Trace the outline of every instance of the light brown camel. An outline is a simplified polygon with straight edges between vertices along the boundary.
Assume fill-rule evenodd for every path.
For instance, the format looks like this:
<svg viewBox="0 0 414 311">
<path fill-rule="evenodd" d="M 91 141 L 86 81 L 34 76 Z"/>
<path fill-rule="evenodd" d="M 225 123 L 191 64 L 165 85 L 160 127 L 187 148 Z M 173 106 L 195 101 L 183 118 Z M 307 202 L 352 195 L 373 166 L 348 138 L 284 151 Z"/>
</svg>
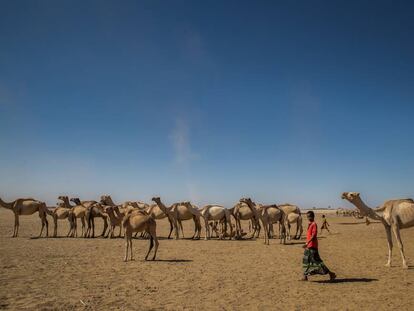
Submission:
<svg viewBox="0 0 414 311">
<path fill-rule="evenodd" d="M 221 231 L 219 235 L 219 239 L 223 239 L 227 232 L 227 226 L 230 226 L 230 231 L 229 238 L 231 239 L 233 235 L 233 227 L 231 223 L 231 214 L 229 210 L 220 205 L 212 204 L 214 205 L 207 205 L 202 208 L 200 212 L 204 220 L 205 224 L 205 240 L 211 239 L 211 234 L 209 222 L 214 221 L 211 229 L 212 229 L 217 233 L 219 232 L 217 228 L 218 222 L 224 224 L 224 228 Z"/>
<path fill-rule="evenodd" d="M 81 237 L 86 237 L 86 222 L 87 212 L 88 208 L 82 204 L 79 198 L 71 198 L 70 201 L 75 203 L 75 206 L 71 206 L 69 202 L 69 201 L 66 200 L 64 196 L 62 196 L 62 199 L 64 203 L 64 206 L 72 209 L 73 217 L 73 221 L 74 226 L 70 236 L 72 237 L 76 237 L 78 236 L 77 229 L 77 219 L 81 220 L 82 229 L 81 233 Z M 90 202 L 96 202 L 93 204 L 97 204 L 97 202 L 95 201 L 84 201 L 84 203 L 90 206 L 94 205 Z"/>
<path fill-rule="evenodd" d="M 147 211 L 147 213 L 152 215 L 154 219 L 162 219 L 166 217 L 168 218 L 170 225 L 170 231 L 168 236 L 168 240 L 170 238 L 173 230 L 174 228 L 174 235 L 175 235 L 174 239 L 179 239 L 179 233 L 177 221 L 176 214 L 177 213 L 173 212 L 171 207 L 167 207 L 161 200 L 160 197 L 154 197 L 153 196 L 152 201 L 156 203 L 156 204 L 150 206 L 150 207 Z"/>
<path fill-rule="evenodd" d="M 251 220 L 253 224 L 253 232 L 250 238 L 258 237 L 260 233 L 259 213 L 254 207 L 253 209 L 245 202 L 240 201 L 230 210 L 235 219 L 236 229 L 236 238 L 239 239 L 243 236 L 241 234 L 242 230 L 241 225 L 241 220 Z"/>
<path fill-rule="evenodd" d="M 192 239 L 200 239 L 201 231 L 201 225 L 200 218 L 201 214 L 199 210 L 189 202 L 187 201 L 185 202 L 176 203 L 171 206 L 171 213 L 173 213 L 178 225 L 181 231 L 182 236 L 184 239 L 184 233 L 182 223 L 182 221 L 191 220 L 191 218 L 194 222 L 194 229 L 195 227 L 194 233 Z"/>
<path fill-rule="evenodd" d="M 358 208 L 362 216 L 366 216 L 372 219 L 381 221 L 384 226 L 386 232 L 389 252 L 388 253 L 388 260 L 386 266 L 391 267 L 392 251 L 393 245 L 391 231 L 393 232 L 400 250 L 403 268 L 408 268 L 408 267 L 404 253 L 403 245 L 400 234 L 400 229 L 414 227 L 414 200 L 410 198 L 404 199 L 398 199 L 385 201 L 380 207 L 373 209 L 367 206 L 360 197 L 360 193 L 356 192 L 344 192 L 341 197 L 347 200 Z"/>
<path fill-rule="evenodd" d="M 296 232 L 294 238 L 295 239 L 300 239 L 303 232 L 303 224 L 302 226 L 303 221 L 302 219 L 301 212 L 298 206 L 292 204 L 286 203 L 284 204 L 278 205 L 278 208 L 282 210 L 286 216 L 285 219 L 285 226 L 287 234 L 287 238 L 290 240 L 291 239 L 290 230 L 291 226 L 296 223 Z"/>
<path fill-rule="evenodd" d="M 152 260 L 155 260 L 159 244 L 156 233 L 156 222 L 153 216 L 143 211 L 138 210 L 130 211 L 125 215 L 122 224 L 125 229 L 125 238 L 126 246 L 124 262 L 128 260 L 128 249 L 130 252 L 130 260 L 133 260 L 132 239 L 132 232 L 147 232 L 150 237 L 150 246 L 148 251 L 145 257 L 145 260 L 149 260 L 148 259 L 149 254 L 155 243 L 154 255 Z"/>
<path fill-rule="evenodd" d="M 70 202 L 71 201 L 78 205 L 86 207 L 85 217 L 88 225 L 87 229 L 85 233 L 84 237 L 88 237 L 94 238 L 95 234 L 95 221 L 94 223 L 95 218 L 102 218 L 104 223 L 103 231 L 100 237 L 104 237 L 106 231 L 108 227 L 108 215 L 104 211 L 102 205 L 95 201 L 82 201 L 78 198 L 71 198 Z M 84 226 L 83 222 L 81 226 Z"/>
<path fill-rule="evenodd" d="M 125 215 L 124 214 L 120 212 L 119 207 L 115 205 L 116 206 L 106 206 L 104 207 L 104 211 L 107 215 L 108 213 L 109 223 L 109 228 L 108 232 L 106 236 L 107 237 L 113 238 L 114 237 L 114 233 L 115 227 L 119 226 L 119 235 L 117 236 L 121 237 L 122 227 L 122 222 Z"/>
<path fill-rule="evenodd" d="M 46 238 L 48 235 L 48 223 L 46 214 L 50 214 L 51 213 L 47 208 L 45 203 L 31 198 L 27 198 L 25 199 L 21 198 L 9 203 L 5 202 L 0 198 L 0 206 L 13 211 L 15 218 L 14 229 L 12 237 L 17 237 L 19 229 L 19 215 L 31 215 L 38 212 L 41 220 L 42 225 L 39 237 L 41 237 L 44 228 L 46 225 Z"/>
<path fill-rule="evenodd" d="M 286 238 L 285 230 L 285 213 L 274 204 L 272 205 L 262 205 L 258 206 L 249 198 L 241 198 L 240 202 L 246 203 L 250 208 L 256 210 L 257 216 L 261 221 L 263 226 L 264 232 L 264 243 L 269 245 L 269 237 L 270 225 L 276 222 L 280 223 L 282 228 L 280 236 L 280 243 L 285 244 L 285 236 Z"/>
<path fill-rule="evenodd" d="M 69 223 L 69 230 L 66 236 L 69 237 L 73 231 L 74 229 L 74 221 L 76 220 L 73 214 L 73 212 L 72 208 L 69 208 L 65 206 L 61 206 L 58 202 L 58 206 L 54 208 L 49 208 L 48 206 L 49 213 L 52 217 L 54 222 L 54 230 L 53 237 L 57 237 L 57 234 L 58 220 L 62 220 L 67 219 Z M 63 196 L 59 196 L 57 199 L 62 200 Z M 69 201 L 68 197 L 64 197 L 68 200 L 66 201 L 69 202 Z M 65 205 L 65 203 L 62 204 Z"/>
</svg>

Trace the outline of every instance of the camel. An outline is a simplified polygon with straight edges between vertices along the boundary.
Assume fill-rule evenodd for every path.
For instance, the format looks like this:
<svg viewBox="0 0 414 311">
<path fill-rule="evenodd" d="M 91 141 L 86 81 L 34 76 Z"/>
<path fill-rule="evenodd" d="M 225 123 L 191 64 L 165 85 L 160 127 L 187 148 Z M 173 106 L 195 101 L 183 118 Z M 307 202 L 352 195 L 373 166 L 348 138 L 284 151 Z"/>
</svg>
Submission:
<svg viewBox="0 0 414 311">
<path fill-rule="evenodd" d="M 174 235 L 175 235 L 174 239 L 179 239 L 179 234 L 176 213 L 172 211 L 172 207 L 169 208 L 162 203 L 160 197 L 154 197 L 153 196 L 152 201 L 156 203 L 152 205 L 148 208 L 147 213 L 152 215 L 154 219 L 162 219 L 166 217 L 168 218 L 170 225 L 170 231 L 168 237 L 169 240 L 172 232 L 174 228 Z"/>
<path fill-rule="evenodd" d="M 118 206 L 106 206 L 105 208 L 104 206 L 104 211 L 107 215 L 108 213 L 109 223 L 109 228 L 108 232 L 106 236 L 107 237 L 113 238 L 114 236 L 114 231 L 116 226 L 119 226 L 119 237 L 121 237 L 122 227 L 122 221 L 124 217 L 124 214 L 120 212 Z"/>
<path fill-rule="evenodd" d="M 84 208 L 86 209 L 84 216 L 87 221 L 88 227 L 83 236 L 85 237 L 95 237 L 95 227 L 94 218 L 98 217 L 103 219 L 104 224 L 103 231 L 100 237 L 104 237 L 106 231 L 108 227 L 108 215 L 104 211 L 102 205 L 95 201 L 82 201 L 78 198 L 72 198 L 69 200 L 73 202 L 79 206 L 83 207 L 80 211 L 81 216 Z M 84 228 L 84 219 L 82 216 L 82 229 Z"/>
<path fill-rule="evenodd" d="M 278 208 L 282 210 L 286 216 L 285 219 L 285 225 L 287 236 L 289 240 L 291 239 L 290 230 L 292 224 L 296 224 L 296 232 L 294 238 L 295 239 L 300 239 L 303 232 L 303 229 L 301 212 L 298 206 L 287 203 L 279 205 L 278 204 Z"/>
<path fill-rule="evenodd" d="M 156 233 L 156 222 L 152 215 L 149 214 L 144 211 L 136 210 L 132 211 L 129 211 L 125 216 L 122 222 L 122 225 L 125 229 L 125 236 L 126 246 L 124 262 L 128 261 L 128 250 L 130 250 L 130 260 L 133 260 L 132 241 L 132 232 L 147 232 L 150 237 L 150 246 L 148 251 L 145 257 L 145 260 L 149 260 L 148 259 L 149 254 L 155 243 L 154 255 L 152 260 L 155 260 L 159 244 Z"/>
<path fill-rule="evenodd" d="M 9 203 L 5 202 L 0 198 L 0 206 L 13 211 L 15 218 L 14 229 L 12 237 L 17 237 L 19 229 L 19 215 L 31 215 L 38 212 L 41 220 L 42 225 L 39 237 L 42 235 L 44 227 L 46 226 L 46 237 L 48 237 L 48 223 L 46 214 L 50 214 L 51 213 L 47 208 L 45 203 L 31 198 L 21 198 Z"/>
<path fill-rule="evenodd" d="M 73 214 L 73 210 L 70 208 L 58 206 L 59 207 L 52 208 L 48 208 L 48 209 L 50 213 L 48 213 L 52 216 L 54 223 L 54 230 L 53 237 L 57 237 L 57 234 L 58 220 L 68 219 L 69 224 L 70 228 L 66 236 L 69 237 L 72 233 L 75 227 L 74 223 L 76 219 Z"/>
<path fill-rule="evenodd" d="M 227 225 L 231 226 L 230 227 L 230 240 L 233 235 L 233 227 L 231 223 L 230 211 L 222 206 L 213 204 L 215 205 L 207 205 L 203 207 L 201 211 L 201 215 L 204 219 L 205 223 L 205 241 L 212 237 L 211 236 L 209 221 L 214 221 L 211 226 L 214 231 L 218 233 L 217 227 L 218 221 L 224 223 L 224 230 L 220 230 L 219 239 L 222 239 L 227 231 Z"/>
<path fill-rule="evenodd" d="M 59 196 L 59 200 L 63 200 L 63 207 L 69 208 L 72 210 L 73 220 L 73 227 L 70 236 L 72 237 L 76 237 L 78 236 L 77 231 L 77 221 L 78 217 L 81 221 L 82 227 L 81 235 L 82 237 L 86 237 L 86 230 L 85 228 L 87 212 L 87 207 L 84 206 L 81 202 L 79 198 L 71 198 L 69 201 L 67 196 Z M 84 203 L 90 206 L 93 204 L 90 202 L 96 202 L 95 205 L 97 202 L 95 201 L 84 201 Z M 70 202 L 74 202 L 76 205 L 74 206 L 70 205 Z"/>
<path fill-rule="evenodd" d="M 194 223 L 195 229 L 192 239 L 200 239 L 201 232 L 200 215 L 200 211 L 189 202 L 187 200 L 186 202 L 176 203 L 171 206 L 171 211 L 174 215 L 175 219 L 176 219 L 181 231 L 182 236 L 184 239 L 184 233 L 182 223 L 182 221 L 189 220 L 193 219 Z M 177 228 L 178 230 L 178 225 Z"/>
<path fill-rule="evenodd" d="M 257 237 L 258 237 L 260 233 L 260 229 L 259 216 L 257 211 L 256 208 L 251 208 L 247 203 L 240 201 L 231 209 L 230 210 L 235 219 L 236 227 L 236 238 L 240 239 L 241 237 L 241 220 L 251 220 L 252 222 L 253 232 L 250 238 Z"/>
<path fill-rule="evenodd" d="M 78 198 L 72 198 L 69 200 L 77 205 L 82 205 L 87 208 L 88 208 L 98 203 L 97 201 L 92 201 L 94 200 L 88 201 L 82 201 Z"/>
<path fill-rule="evenodd" d="M 356 206 L 362 216 L 366 216 L 372 219 L 381 221 L 384 226 L 386 233 L 388 245 L 388 260 L 386 264 L 387 268 L 391 266 L 392 252 L 393 245 L 391 231 L 394 233 L 400 252 L 402 259 L 402 265 L 406 270 L 408 267 L 404 252 L 404 249 L 399 230 L 407 228 L 414 227 L 414 200 L 410 198 L 404 199 L 397 199 L 385 201 L 380 207 L 373 209 L 367 206 L 360 197 L 360 193 L 356 192 L 344 192 L 341 199 L 345 199 Z"/>
<path fill-rule="evenodd" d="M 253 210 L 256 210 L 257 217 L 261 220 L 264 230 L 264 243 L 269 245 L 269 237 L 270 225 L 277 222 L 281 223 L 282 233 L 280 236 L 280 243 L 285 244 L 285 213 L 274 204 L 272 205 L 264 205 L 258 206 L 249 198 L 243 198 L 239 201 L 246 204 Z"/>
</svg>

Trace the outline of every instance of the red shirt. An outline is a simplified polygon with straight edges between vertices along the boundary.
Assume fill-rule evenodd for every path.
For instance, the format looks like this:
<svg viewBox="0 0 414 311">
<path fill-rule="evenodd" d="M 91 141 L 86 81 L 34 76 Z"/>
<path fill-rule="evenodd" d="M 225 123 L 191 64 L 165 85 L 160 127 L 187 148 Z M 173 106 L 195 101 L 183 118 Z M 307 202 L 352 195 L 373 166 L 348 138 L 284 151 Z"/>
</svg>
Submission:
<svg viewBox="0 0 414 311">
<path fill-rule="evenodd" d="M 318 248 L 317 231 L 317 226 L 316 222 L 311 222 L 313 223 L 309 223 L 307 231 L 307 238 L 306 240 L 308 244 L 307 243 L 307 248 Z M 316 237 L 311 241 L 310 241 L 313 235 Z"/>
</svg>

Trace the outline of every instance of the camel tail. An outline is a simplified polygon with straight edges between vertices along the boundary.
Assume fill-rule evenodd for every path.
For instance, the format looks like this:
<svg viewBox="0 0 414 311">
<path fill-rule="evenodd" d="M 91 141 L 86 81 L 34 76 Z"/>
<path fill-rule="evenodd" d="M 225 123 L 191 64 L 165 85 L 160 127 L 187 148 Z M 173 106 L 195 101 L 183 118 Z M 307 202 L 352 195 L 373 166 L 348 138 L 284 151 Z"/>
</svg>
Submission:
<svg viewBox="0 0 414 311">
<path fill-rule="evenodd" d="M 47 207 L 45 203 L 42 203 L 42 208 L 43 206 L 44 210 L 46 213 L 47 214 L 51 216 L 55 215 L 54 214 L 54 210 L 50 207 Z"/>
</svg>

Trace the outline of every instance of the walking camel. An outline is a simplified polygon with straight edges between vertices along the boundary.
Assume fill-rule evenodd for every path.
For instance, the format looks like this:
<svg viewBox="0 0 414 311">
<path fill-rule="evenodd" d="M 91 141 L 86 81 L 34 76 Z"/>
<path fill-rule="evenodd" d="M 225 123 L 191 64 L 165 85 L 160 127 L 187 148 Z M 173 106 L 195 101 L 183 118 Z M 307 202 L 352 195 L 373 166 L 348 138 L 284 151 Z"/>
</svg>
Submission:
<svg viewBox="0 0 414 311">
<path fill-rule="evenodd" d="M 400 234 L 400 229 L 414 227 L 414 200 L 410 198 L 404 199 L 398 199 L 385 201 L 380 207 L 373 209 L 367 206 L 360 197 L 360 193 L 356 192 L 344 192 L 341 199 L 345 199 L 357 207 L 362 216 L 367 216 L 372 219 L 381 221 L 384 226 L 386 232 L 388 245 L 388 260 L 386 266 L 391 267 L 392 251 L 393 245 L 391 231 L 394 233 L 401 255 L 403 268 L 407 269 L 408 267 L 404 253 L 404 249 Z"/>
<path fill-rule="evenodd" d="M 17 237 L 19 229 L 19 215 L 31 215 L 38 212 L 41 220 L 42 225 L 39 237 L 41 237 L 44 228 L 46 225 L 46 238 L 48 235 L 48 223 L 46 214 L 50 214 L 51 213 L 47 208 L 45 203 L 31 198 L 27 198 L 25 199 L 21 198 L 9 203 L 5 202 L 0 197 L 0 206 L 13 211 L 15 218 L 14 229 L 12 237 Z"/>
<path fill-rule="evenodd" d="M 292 224 L 296 224 L 296 232 L 294 238 L 295 239 L 300 239 L 303 232 L 303 229 L 301 212 L 298 206 L 287 203 L 279 205 L 278 204 L 278 208 L 282 210 L 284 213 L 286 217 L 285 218 L 285 226 L 287 234 L 287 238 L 290 240 L 291 239 L 290 230 Z"/>
<path fill-rule="evenodd" d="M 145 260 L 149 260 L 148 259 L 149 254 L 155 243 L 154 255 L 152 260 L 155 260 L 159 244 L 156 233 L 156 222 L 152 215 L 150 215 L 144 211 L 138 210 L 130 210 L 125 216 L 122 222 L 122 224 L 125 229 L 125 239 L 126 245 L 124 262 L 128 260 L 128 249 L 130 252 L 130 260 L 133 260 L 132 239 L 132 232 L 147 232 L 150 237 L 150 244 L 149 249 L 145 257 Z"/>
</svg>

